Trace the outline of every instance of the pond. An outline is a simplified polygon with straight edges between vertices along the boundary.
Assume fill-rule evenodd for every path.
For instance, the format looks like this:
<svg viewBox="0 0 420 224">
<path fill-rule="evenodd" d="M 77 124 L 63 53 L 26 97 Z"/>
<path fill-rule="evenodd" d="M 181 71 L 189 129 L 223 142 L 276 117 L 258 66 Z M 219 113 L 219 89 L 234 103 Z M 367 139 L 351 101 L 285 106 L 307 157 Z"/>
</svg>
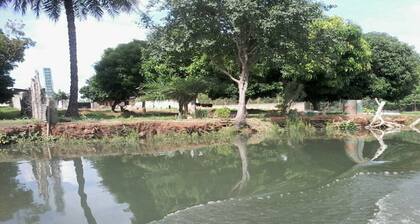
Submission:
<svg viewBox="0 0 420 224">
<path fill-rule="evenodd" d="M 401 133 L 385 138 L 382 147 L 374 137 L 322 138 L 312 138 L 297 142 L 272 138 L 256 144 L 247 144 L 246 139 L 238 137 L 232 145 L 210 146 L 205 148 L 148 155 L 129 155 L 97 156 L 27 160 L 0 163 L 0 223 L 215 223 L 374 223 L 420 223 L 420 135 L 413 133 Z"/>
</svg>

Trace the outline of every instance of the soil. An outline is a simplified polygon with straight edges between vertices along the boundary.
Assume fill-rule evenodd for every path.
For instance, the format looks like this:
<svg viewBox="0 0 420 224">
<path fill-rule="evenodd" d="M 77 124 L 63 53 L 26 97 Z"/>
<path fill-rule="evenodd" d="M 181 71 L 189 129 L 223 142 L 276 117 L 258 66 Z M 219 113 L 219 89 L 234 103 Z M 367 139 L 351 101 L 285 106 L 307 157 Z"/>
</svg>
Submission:
<svg viewBox="0 0 420 224">
<path fill-rule="evenodd" d="M 323 128 L 328 123 L 334 122 L 349 121 L 349 120 L 353 122 L 357 125 L 361 127 L 365 127 L 365 126 L 369 125 L 371 118 L 372 120 L 372 115 L 316 115 L 312 116 L 303 116 L 302 119 L 308 122 L 312 125 L 317 128 Z M 401 124 L 408 125 L 412 122 L 413 118 L 409 116 L 405 116 L 401 115 L 402 116 L 384 116 L 385 119 L 394 122 Z M 272 121 L 281 125 L 284 125 L 287 119 L 286 115 L 281 117 L 271 117 Z"/>
<path fill-rule="evenodd" d="M 86 139 L 119 136 L 125 135 L 132 132 L 138 133 L 139 137 L 144 138 L 158 134 L 177 133 L 201 133 L 217 131 L 225 127 L 233 125 L 228 121 L 211 119 L 213 120 L 198 120 L 176 121 L 148 121 L 126 122 L 77 122 L 59 123 L 51 128 L 51 135 L 68 138 L 75 138 Z M 9 136 L 23 134 L 29 135 L 36 134 L 46 135 L 47 131 L 46 125 L 41 123 L 33 124 L 0 128 L 0 132 Z"/>
</svg>

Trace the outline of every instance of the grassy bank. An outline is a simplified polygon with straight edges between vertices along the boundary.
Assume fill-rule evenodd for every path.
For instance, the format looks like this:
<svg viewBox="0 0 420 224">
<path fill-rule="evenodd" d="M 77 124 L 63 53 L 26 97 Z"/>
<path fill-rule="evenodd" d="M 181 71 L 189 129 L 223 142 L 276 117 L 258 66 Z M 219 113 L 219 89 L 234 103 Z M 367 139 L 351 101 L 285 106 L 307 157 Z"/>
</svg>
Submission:
<svg viewBox="0 0 420 224">
<path fill-rule="evenodd" d="M 53 157 L 62 158 L 70 158 L 76 156 L 127 154 L 158 154 L 168 152 L 204 147 L 213 145 L 230 144 L 235 136 L 239 133 L 232 127 L 227 127 L 218 131 L 200 134 L 196 133 L 189 134 L 185 133 L 178 133 L 158 134 L 146 139 L 139 137 L 138 133 L 134 132 L 129 132 L 123 136 L 108 137 L 100 139 L 71 139 L 60 137 L 52 137 L 34 136 L 17 139 L 15 144 L 0 147 L 0 160 L 15 158 L 49 158 Z"/>
</svg>

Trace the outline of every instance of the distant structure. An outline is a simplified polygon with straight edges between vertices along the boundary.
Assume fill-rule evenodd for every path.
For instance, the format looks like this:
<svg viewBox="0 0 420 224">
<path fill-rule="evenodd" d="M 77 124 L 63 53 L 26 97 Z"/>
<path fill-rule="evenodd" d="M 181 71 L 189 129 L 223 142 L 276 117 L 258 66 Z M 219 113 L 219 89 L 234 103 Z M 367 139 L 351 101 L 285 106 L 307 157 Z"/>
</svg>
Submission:
<svg viewBox="0 0 420 224">
<path fill-rule="evenodd" d="M 53 87 L 53 83 L 51 69 L 49 68 L 43 68 L 44 77 L 45 81 L 45 86 L 46 96 L 49 97 L 53 97 L 54 91 Z"/>
</svg>

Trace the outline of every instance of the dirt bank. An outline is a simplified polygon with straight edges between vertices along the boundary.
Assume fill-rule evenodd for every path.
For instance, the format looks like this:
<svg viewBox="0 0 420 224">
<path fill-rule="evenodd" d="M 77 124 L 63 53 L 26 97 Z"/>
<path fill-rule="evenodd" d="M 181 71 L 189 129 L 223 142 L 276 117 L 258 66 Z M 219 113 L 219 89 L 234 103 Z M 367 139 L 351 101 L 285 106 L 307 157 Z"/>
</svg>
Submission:
<svg viewBox="0 0 420 224">
<path fill-rule="evenodd" d="M 224 127 L 231 126 L 230 121 L 212 119 L 210 120 L 198 120 L 176 121 L 147 121 L 125 122 L 78 122 L 60 123 L 51 128 L 51 135 L 59 137 L 87 139 L 118 136 L 122 136 L 134 132 L 138 134 L 141 138 L 158 134 L 179 133 L 203 133 L 217 131 Z M 35 124 L 0 128 L 0 132 L 8 136 L 19 135 L 32 135 L 37 134 L 46 135 L 46 124 L 39 123 Z"/>
<path fill-rule="evenodd" d="M 353 121 L 357 125 L 363 127 L 367 126 L 370 122 L 373 116 L 371 115 L 315 115 L 313 116 L 303 116 L 302 119 L 308 122 L 312 125 L 317 128 L 323 128 L 328 123 L 334 122 L 349 121 Z M 406 125 L 410 124 L 413 120 L 413 116 L 407 116 L 402 115 L 398 116 L 383 116 L 386 120 Z M 286 116 L 281 117 L 271 117 L 272 121 L 281 125 L 288 121 Z"/>
</svg>

